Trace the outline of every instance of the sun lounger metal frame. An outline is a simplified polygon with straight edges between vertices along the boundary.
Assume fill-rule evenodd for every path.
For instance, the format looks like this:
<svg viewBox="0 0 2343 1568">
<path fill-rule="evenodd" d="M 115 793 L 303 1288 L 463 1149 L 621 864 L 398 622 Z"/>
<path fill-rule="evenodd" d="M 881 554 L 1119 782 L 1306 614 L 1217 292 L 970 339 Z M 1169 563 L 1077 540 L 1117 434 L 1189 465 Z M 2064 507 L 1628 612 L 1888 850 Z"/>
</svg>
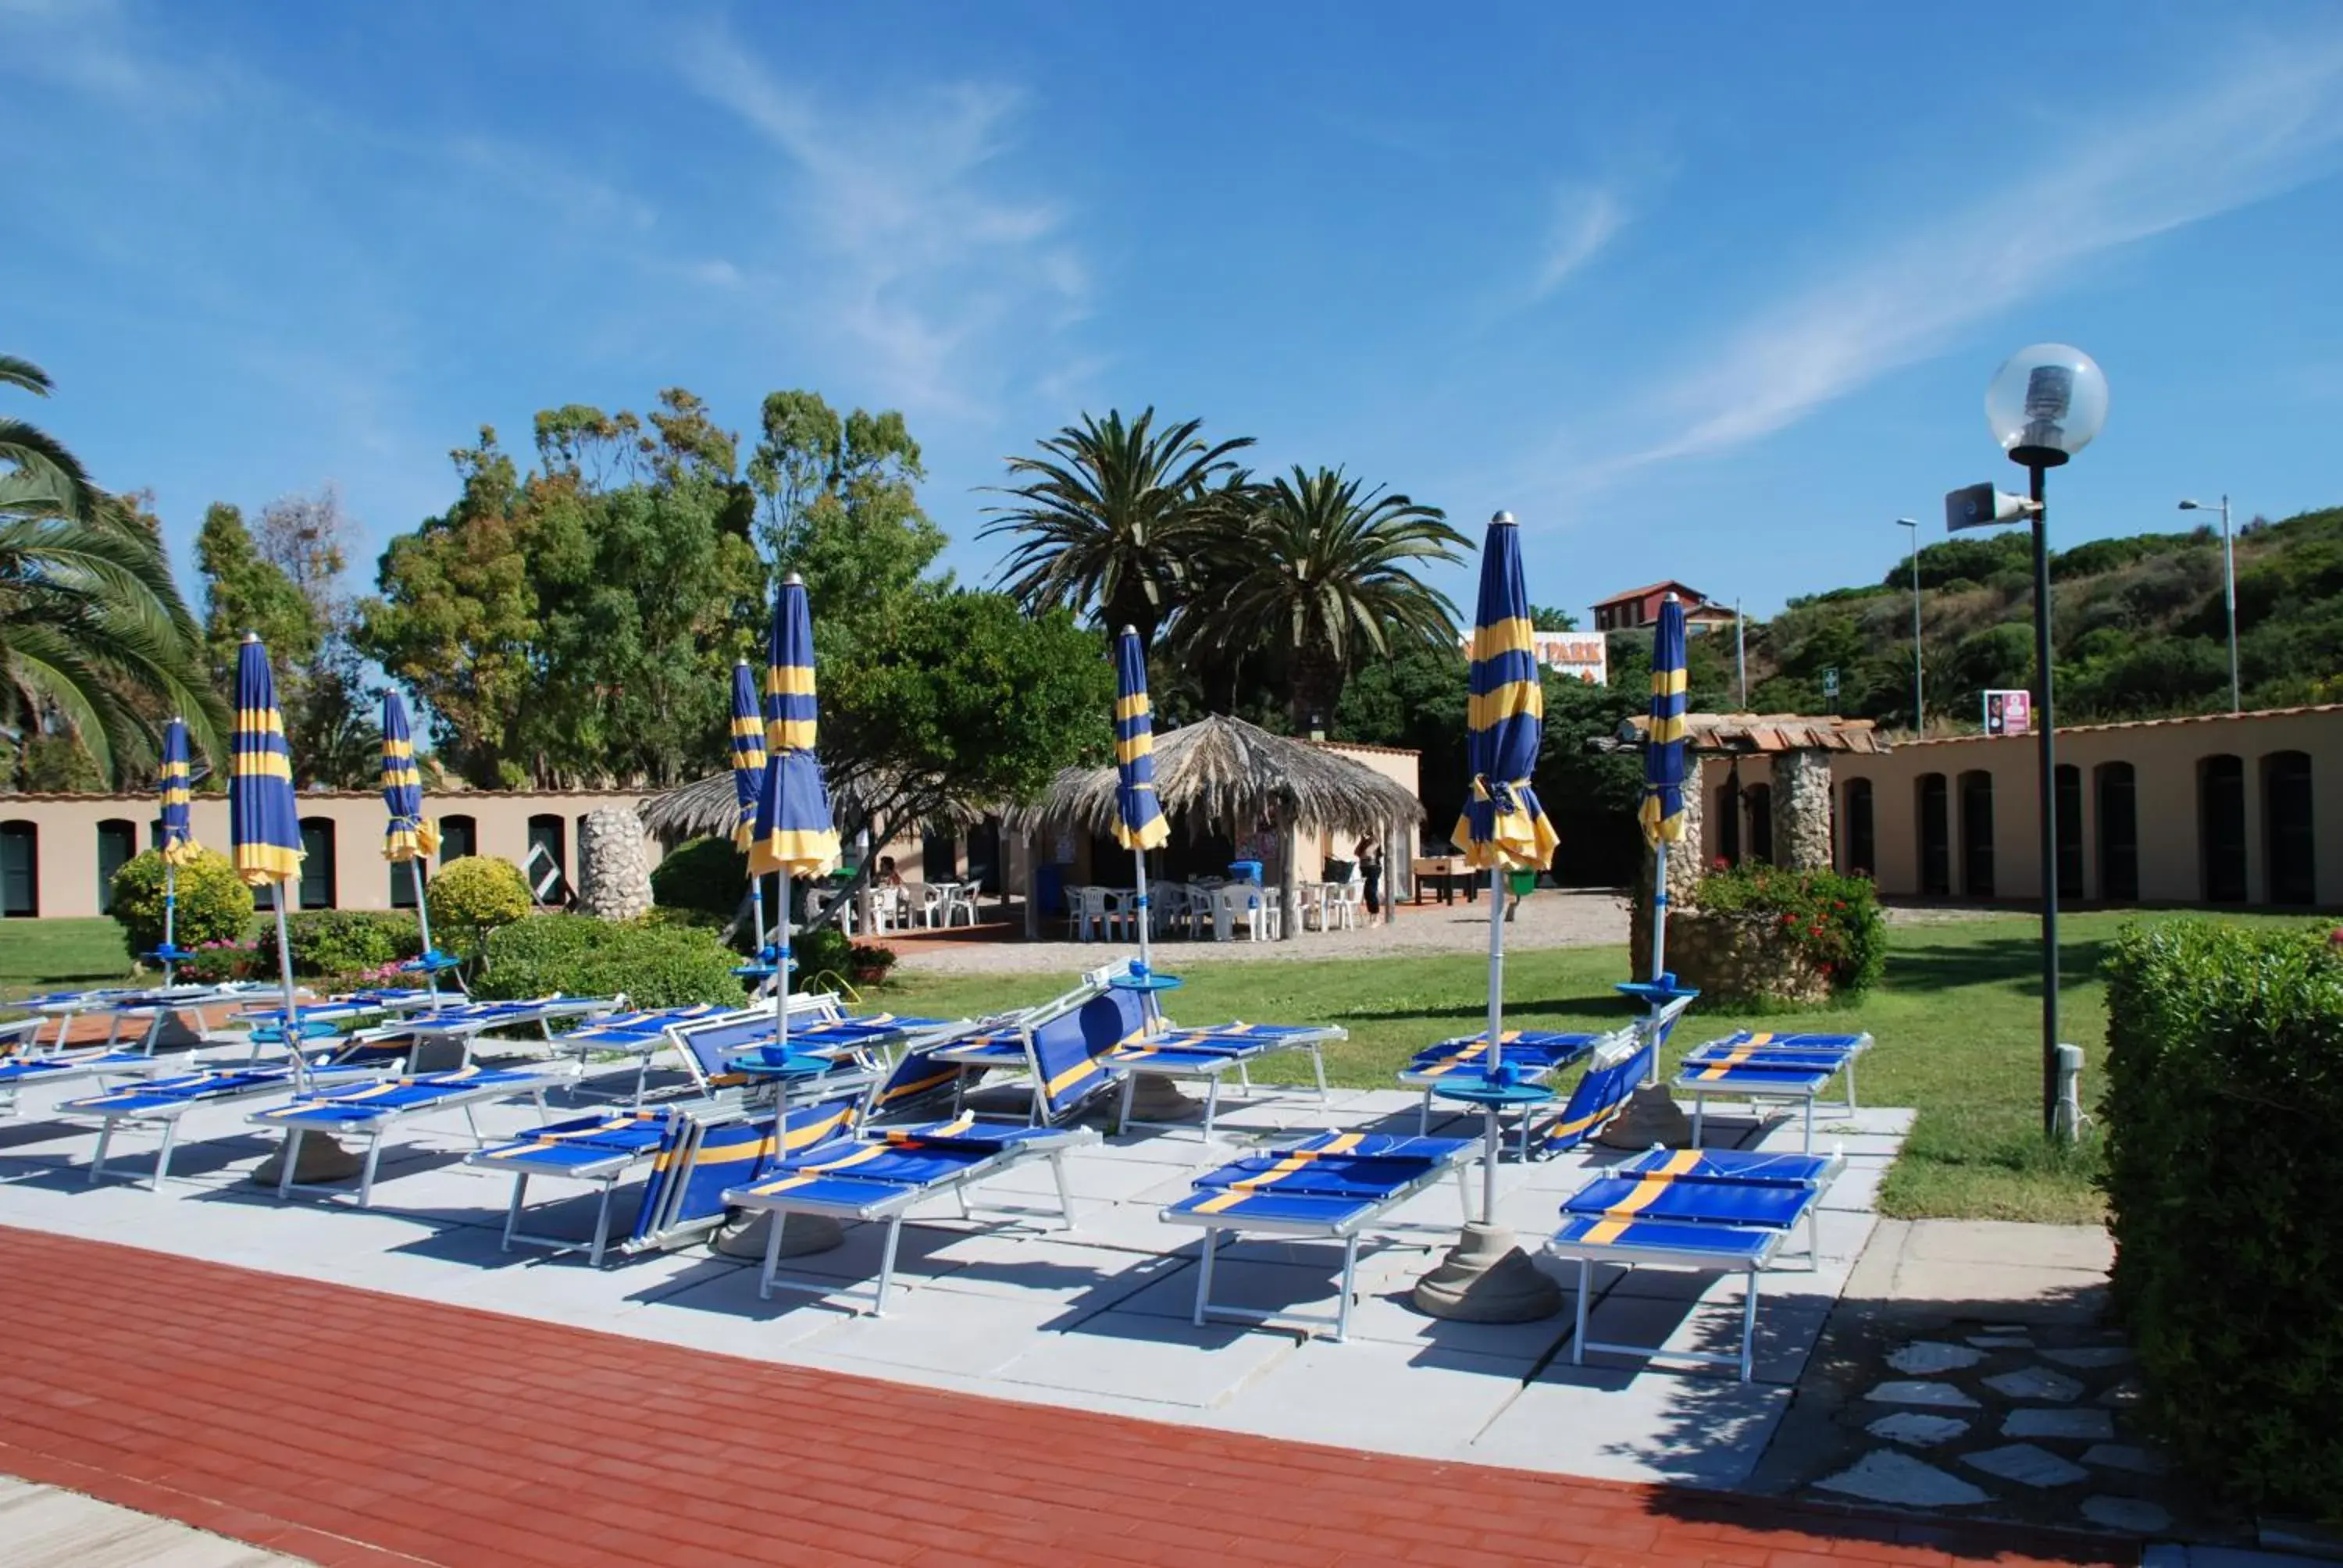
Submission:
<svg viewBox="0 0 2343 1568">
<path fill-rule="evenodd" d="M 1262 1058 L 1282 1050 L 1305 1050 L 1310 1054 L 1318 1100 L 1322 1105 L 1330 1099 L 1322 1049 L 1325 1043 L 1348 1040 L 1347 1030 L 1335 1026 L 1249 1025 L 1241 1021 L 1202 1029 L 1184 1029 L 1166 1021 L 1159 1034 L 1116 1048 L 1099 1060 L 1122 1081 L 1116 1126 L 1119 1132 L 1136 1127 L 1183 1131 L 1188 1124 L 1136 1121 L 1131 1114 L 1137 1081 L 1144 1075 L 1206 1083 L 1201 1137 L 1208 1143 L 1212 1140 L 1222 1084 L 1233 1070 L 1242 1091 L 1250 1099 L 1252 1090 L 1249 1066 Z M 1260 1035 L 1247 1036 L 1247 1030 L 1262 1030 Z"/>
<path fill-rule="evenodd" d="M 1821 1199 L 1845 1166 L 1844 1157 L 1721 1150 L 1654 1149 L 1598 1172 L 1564 1204 L 1564 1223 L 1546 1243 L 1548 1254 L 1576 1264 L 1573 1364 L 1583 1364 L 1586 1351 L 1735 1367 L 1744 1383 L 1752 1378 L 1760 1274 L 1773 1268 L 1786 1237 L 1802 1223 L 1807 1230 L 1807 1267 L 1819 1267 L 1818 1215 Z M 1647 1265 L 1745 1277 L 1740 1345 L 1731 1353 L 1591 1341 L 1588 1332 L 1593 1267 L 1601 1262 L 1629 1269 Z M 1795 1212 L 1779 1223 L 1758 1223 L 1731 1213 L 1733 1189 L 1797 1189 L 1803 1196 Z M 1720 1195 L 1713 1210 L 1690 1203 L 1664 1220 L 1638 1219 L 1656 1193 L 1670 1191 L 1676 1182 L 1695 1183 Z M 1624 1178 L 1636 1178 L 1634 1193 L 1601 1212 L 1574 1211 L 1572 1205 Z"/>
<path fill-rule="evenodd" d="M 526 1043 L 551 1045 L 557 1040 L 551 1026 L 557 1021 L 591 1018 L 614 1012 L 627 1004 L 623 994 L 614 998 L 568 997 L 557 993 L 541 998 L 500 1001 L 467 1000 L 435 1010 L 405 1016 L 351 1036 L 354 1045 L 394 1049 L 404 1040 L 406 1062 L 418 1067 L 432 1060 L 432 1047 L 455 1046 L 458 1053 L 455 1067 L 469 1065 L 476 1049 L 485 1040 L 499 1038 L 508 1030 L 536 1028 L 538 1038 Z"/>
<path fill-rule="evenodd" d="M 1099 1143 L 1100 1134 L 1087 1128 L 1024 1128 L 981 1130 L 971 1114 L 948 1121 L 886 1130 L 866 1136 L 850 1134 L 791 1157 L 758 1181 L 725 1192 L 727 1205 L 771 1215 L 759 1285 L 760 1299 L 769 1299 L 776 1288 L 850 1302 L 869 1302 L 871 1316 L 884 1315 L 895 1275 L 901 1229 L 909 1210 L 928 1199 L 952 1196 L 963 1221 L 987 1215 L 1014 1221 L 1042 1217 L 1029 1207 L 992 1206 L 980 1211 L 970 1201 L 970 1190 L 991 1177 L 1045 1158 L 1051 1166 L 1058 1198 L 1058 1229 L 1071 1230 L 1076 1222 L 1063 1160 L 1072 1150 Z M 879 1271 L 874 1284 L 861 1290 L 812 1275 L 783 1274 L 779 1266 L 787 1218 L 797 1212 L 839 1221 L 885 1225 Z M 946 1174 L 921 1181 L 874 1179 L 865 1173 L 867 1161 L 881 1160 L 892 1147 L 910 1152 L 951 1152 L 961 1139 L 973 1147 L 969 1163 Z"/>
<path fill-rule="evenodd" d="M 1874 1046 L 1868 1032 L 1849 1036 L 1739 1031 L 1695 1048 L 1680 1063 L 1673 1088 L 1694 1095 L 1693 1141 L 1697 1148 L 1703 1141 L 1706 1101 L 1712 1096 L 1748 1102 L 1755 1111 L 1768 1101 L 1803 1107 L 1803 1150 L 1812 1153 L 1815 1103 L 1833 1078 L 1844 1073 L 1846 1111 L 1857 1111 L 1855 1068 L 1857 1059 Z"/>
<path fill-rule="evenodd" d="M 1544 1082 L 1563 1070 L 1586 1059 L 1608 1036 L 1604 1033 L 1531 1030 L 1504 1030 L 1505 1061 L 1513 1064 L 1522 1082 Z M 1418 1134 L 1428 1136 L 1434 1092 L 1443 1081 L 1476 1072 L 1486 1050 L 1486 1030 L 1480 1033 L 1451 1038 L 1422 1050 L 1395 1075 L 1402 1086 L 1421 1090 Z"/>
<path fill-rule="evenodd" d="M 948 1039 L 908 1049 L 875 1102 L 880 1110 L 893 1110 L 951 1085 L 953 1116 L 964 1113 L 970 1077 L 997 1070 L 1021 1074 L 1030 1091 L 1028 1125 L 1051 1125 L 1065 1121 L 1115 1081 L 1102 1060 L 1115 1049 L 1147 1038 L 1161 1027 L 1152 991 L 1117 989 L 1110 982 L 1133 969 L 1127 959 L 1087 971 L 1075 988 L 1039 1006 L 974 1021 Z M 1113 1036 L 1091 1040 L 1093 1025 Z"/>
<path fill-rule="evenodd" d="M 691 1080 L 687 1094 L 708 1093 L 709 1070 L 683 1038 L 685 1032 L 708 1026 L 752 1023 L 760 1016 L 769 1024 L 773 1009 L 745 1004 L 736 1007 L 705 1004 L 694 1007 L 614 1012 L 594 1020 L 553 1040 L 552 1054 L 575 1058 L 580 1069 L 577 1087 L 584 1088 L 588 1057 L 604 1054 L 632 1058 L 636 1070 L 630 1105 L 639 1108 L 645 1103 L 649 1069 L 662 1052 L 673 1051 Z M 787 1004 L 791 1022 L 838 1016 L 838 998 L 828 992 L 793 992 Z"/>
<path fill-rule="evenodd" d="M 1197 1190 L 1161 1211 L 1163 1221 L 1202 1229 L 1192 1322 L 1200 1327 L 1215 1318 L 1255 1323 L 1292 1322 L 1332 1327 L 1333 1342 L 1345 1342 L 1355 1290 L 1355 1275 L 1362 1234 L 1380 1222 L 1391 1210 L 1455 1174 L 1464 1220 L 1473 1218 L 1469 1170 L 1483 1157 L 1483 1141 L 1330 1132 L 1241 1158 L 1195 1179 Z M 1301 1241 L 1338 1241 L 1342 1249 L 1337 1310 L 1330 1315 L 1291 1309 L 1260 1310 L 1213 1302 L 1210 1296 L 1220 1247 L 1248 1231 Z M 1422 1172 L 1370 1195 L 1316 1196 L 1304 1190 L 1280 1191 L 1282 1172 L 1321 1163 L 1338 1167 L 1344 1160 L 1393 1161 L 1405 1157 L 1423 1161 Z M 1245 1210 L 1245 1200 L 1254 1198 L 1269 1201 Z"/>
<path fill-rule="evenodd" d="M 61 1102 L 56 1114 L 69 1119 L 97 1118 L 101 1123 L 87 1180 L 94 1185 L 104 1175 L 113 1141 L 123 1124 L 160 1126 L 162 1135 L 148 1188 L 159 1195 L 167 1178 L 183 1117 L 196 1110 L 228 1107 L 297 1087 L 291 1065 L 200 1070 L 82 1101 Z M 301 1070 L 307 1089 L 362 1081 L 382 1075 L 376 1068 L 336 1065 L 333 1053 L 321 1053 Z M 106 1100 L 135 1101 L 140 1095 L 167 1097 L 154 1102 L 106 1106 Z M 220 1092 L 200 1095 L 186 1091 L 216 1080 L 222 1085 Z M 233 1087 L 226 1087 L 233 1080 L 244 1081 Z"/>
<path fill-rule="evenodd" d="M 469 1066 L 438 1073 L 389 1077 L 378 1082 L 338 1085 L 305 1098 L 249 1113 L 248 1123 L 282 1131 L 281 1171 L 276 1195 L 282 1201 L 297 1190 L 347 1197 L 348 1190 L 341 1184 L 305 1183 L 294 1181 L 305 1137 L 313 1132 L 335 1138 L 359 1137 L 367 1142 L 356 1196 L 357 1208 L 369 1208 L 381 1151 L 393 1130 L 432 1115 L 460 1110 L 477 1149 L 488 1147 L 475 1118 L 476 1106 L 526 1096 L 532 1098 L 540 1115 L 548 1114 L 544 1094 L 565 1075 L 533 1070 L 495 1070 Z M 447 1091 L 424 1101 L 377 1105 L 366 1097 L 425 1087 Z"/>
</svg>

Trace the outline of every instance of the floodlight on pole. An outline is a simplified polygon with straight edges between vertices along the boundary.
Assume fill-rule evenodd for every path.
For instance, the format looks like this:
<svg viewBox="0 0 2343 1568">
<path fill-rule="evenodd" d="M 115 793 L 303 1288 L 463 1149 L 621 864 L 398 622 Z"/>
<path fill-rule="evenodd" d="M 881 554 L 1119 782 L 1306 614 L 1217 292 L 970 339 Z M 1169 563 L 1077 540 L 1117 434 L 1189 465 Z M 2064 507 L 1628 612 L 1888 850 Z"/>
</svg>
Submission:
<svg viewBox="0 0 2343 1568">
<path fill-rule="evenodd" d="M 1913 602 L 1914 677 L 1914 708 L 1913 729 L 1916 735 L 1925 732 L 1924 684 L 1922 646 L 1922 607 L 1918 532 L 1919 525 L 1916 519 L 1903 518 L 1896 519 L 1897 525 L 1910 530 Z"/>
<path fill-rule="evenodd" d="M 2231 528 L 2230 499 L 2225 492 L 2217 505 L 2221 518 L 2225 578 L 2225 598 L 2231 702 L 2231 713 L 2241 712 L 2235 568 Z M 2215 509 L 2209 506 L 2193 499 L 2183 499 L 2177 504 L 2180 510 Z"/>
<path fill-rule="evenodd" d="M 2011 355 L 1990 381 L 1985 402 L 1989 428 L 2007 457 L 2028 470 L 2035 594 L 2036 687 L 2032 702 L 2037 739 L 2039 825 L 2040 829 L 2043 1114 L 2046 1137 L 2058 1136 L 2058 1047 L 2057 839 L 2051 600 L 2045 498 L 2046 470 L 2066 464 L 2093 440 L 2106 421 L 2108 399 L 2107 383 L 2097 362 L 2081 350 L 2061 344 L 2036 344 Z"/>
</svg>

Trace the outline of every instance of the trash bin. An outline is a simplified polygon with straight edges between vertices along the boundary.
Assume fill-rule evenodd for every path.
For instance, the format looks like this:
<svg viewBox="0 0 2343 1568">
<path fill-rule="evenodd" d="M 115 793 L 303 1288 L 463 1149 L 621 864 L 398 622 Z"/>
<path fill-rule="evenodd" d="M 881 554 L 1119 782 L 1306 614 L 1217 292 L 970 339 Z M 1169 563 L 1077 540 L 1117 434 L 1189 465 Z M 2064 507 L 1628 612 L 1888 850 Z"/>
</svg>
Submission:
<svg viewBox="0 0 2343 1568">
<path fill-rule="evenodd" d="M 1260 884 L 1263 879 L 1263 862 L 1256 859 L 1233 860 L 1229 867 L 1229 874 L 1233 880 Z"/>
<path fill-rule="evenodd" d="M 1059 863 L 1041 863 L 1034 868 L 1034 893 L 1041 916 L 1059 917 L 1065 913 L 1064 879 L 1068 866 Z"/>
<path fill-rule="evenodd" d="M 1513 869 L 1507 874 L 1511 893 L 1516 899 L 1525 897 L 1534 890 L 1539 874 L 1534 869 Z"/>
</svg>

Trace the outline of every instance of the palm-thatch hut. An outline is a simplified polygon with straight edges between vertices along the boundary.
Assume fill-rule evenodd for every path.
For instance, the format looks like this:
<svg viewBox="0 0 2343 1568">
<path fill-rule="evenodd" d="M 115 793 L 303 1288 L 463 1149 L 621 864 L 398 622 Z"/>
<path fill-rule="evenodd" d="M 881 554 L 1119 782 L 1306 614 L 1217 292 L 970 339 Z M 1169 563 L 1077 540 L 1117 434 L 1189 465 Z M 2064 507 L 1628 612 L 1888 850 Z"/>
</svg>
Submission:
<svg viewBox="0 0 2343 1568">
<path fill-rule="evenodd" d="M 1423 817 L 1421 802 L 1408 788 L 1325 745 L 1277 736 L 1240 719 L 1217 716 L 1155 736 L 1153 746 L 1157 798 L 1175 830 L 1238 832 L 1265 824 L 1279 836 L 1282 930 L 1290 940 L 1299 927 L 1295 879 L 1300 835 L 1327 833 L 1339 839 L 1371 838 L 1384 845 L 1385 865 L 1406 866 L 1412 829 Z M 1066 829 L 1102 836 L 1113 833 L 1117 812 L 1117 770 L 1111 767 L 1061 771 L 1041 799 L 1013 814 L 1011 824 L 1029 835 Z"/>
</svg>

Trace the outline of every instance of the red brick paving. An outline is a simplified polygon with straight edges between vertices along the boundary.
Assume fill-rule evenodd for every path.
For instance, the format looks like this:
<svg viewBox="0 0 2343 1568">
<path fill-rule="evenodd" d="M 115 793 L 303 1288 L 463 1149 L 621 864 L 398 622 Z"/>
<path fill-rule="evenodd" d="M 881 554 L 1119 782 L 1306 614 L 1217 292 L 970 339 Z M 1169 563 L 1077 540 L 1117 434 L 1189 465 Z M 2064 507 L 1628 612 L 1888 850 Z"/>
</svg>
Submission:
<svg viewBox="0 0 2343 1568">
<path fill-rule="evenodd" d="M 2137 1543 L 1921 1522 L 1705 1493 L 1371 1454 L 970 1396 L 779 1365 L 0 1226 L 0 1469 L 327 1564 L 636 1568 L 669 1563 L 1095 1563 L 1206 1568 L 1250 1558 L 1289 1567 L 1498 1568 L 1518 1563 L 1819 1568 L 1916 1565 L 2137 1563 Z"/>
</svg>

